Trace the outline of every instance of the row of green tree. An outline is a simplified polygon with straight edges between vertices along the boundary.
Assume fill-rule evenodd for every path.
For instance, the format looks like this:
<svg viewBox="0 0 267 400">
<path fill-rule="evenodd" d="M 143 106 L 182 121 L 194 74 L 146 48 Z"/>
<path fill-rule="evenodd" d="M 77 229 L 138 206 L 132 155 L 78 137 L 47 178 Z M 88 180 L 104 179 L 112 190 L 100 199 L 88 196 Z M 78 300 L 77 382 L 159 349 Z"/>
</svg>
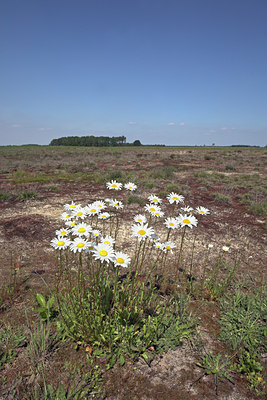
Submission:
<svg viewBox="0 0 267 400">
<path fill-rule="evenodd" d="M 53 139 L 50 143 L 50 146 L 94 146 L 98 147 L 109 146 L 124 146 L 129 145 L 140 146 L 141 142 L 138 140 L 136 140 L 132 143 L 126 143 L 126 137 L 124 136 L 113 137 L 103 136 L 81 136 L 83 137 L 75 136 L 70 136 L 66 137 L 62 137 L 57 139 Z"/>
</svg>

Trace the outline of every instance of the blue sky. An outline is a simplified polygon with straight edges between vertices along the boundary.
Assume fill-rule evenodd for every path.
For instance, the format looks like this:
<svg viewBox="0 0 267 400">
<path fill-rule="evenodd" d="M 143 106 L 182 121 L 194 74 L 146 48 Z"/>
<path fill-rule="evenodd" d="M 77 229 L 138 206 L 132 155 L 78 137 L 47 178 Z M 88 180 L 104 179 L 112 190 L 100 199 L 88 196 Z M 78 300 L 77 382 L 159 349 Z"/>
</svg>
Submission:
<svg viewBox="0 0 267 400">
<path fill-rule="evenodd" d="M 220 145 L 243 144 L 267 145 L 267 0 L 38 0 L 2 0 L 0 7 L 0 145 L 30 143 L 47 144 L 54 138 L 73 135 L 82 135 L 126 136 L 129 142 L 139 139 L 144 144 L 189 145 L 215 144 Z"/>
</svg>

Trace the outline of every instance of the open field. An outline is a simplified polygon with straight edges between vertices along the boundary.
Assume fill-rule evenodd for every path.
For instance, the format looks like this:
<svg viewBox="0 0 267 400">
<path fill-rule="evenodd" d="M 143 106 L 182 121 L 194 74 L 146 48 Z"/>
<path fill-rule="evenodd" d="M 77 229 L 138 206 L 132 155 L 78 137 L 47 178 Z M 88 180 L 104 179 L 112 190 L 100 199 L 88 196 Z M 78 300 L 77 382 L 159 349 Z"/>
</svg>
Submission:
<svg viewBox="0 0 267 400">
<path fill-rule="evenodd" d="M 0 313 L 0 399 L 58 399 L 159 400 L 230 399 L 234 400 L 263 399 L 266 376 L 266 327 L 266 295 L 264 283 L 266 275 L 267 189 L 267 148 L 145 147 L 88 148 L 80 147 L 18 146 L 14 147 L 0 147 L 1 266 Z M 144 256 L 137 280 L 137 296 L 146 296 L 152 287 L 151 307 L 147 310 L 140 302 L 140 317 L 146 327 L 142 331 L 134 325 L 134 337 L 142 336 L 142 343 L 105 349 L 103 344 L 75 332 L 67 335 L 59 322 L 62 317 L 58 302 L 60 290 L 66 289 L 64 270 L 73 259 L 59 259 L 58 252 L 52 248 L 50 242 L 55 236 L 55 231 L 65 225 L 60 219 L 64 205 L 73 201 L 83 206 L 114 195 L 105 185 L 112 180 L 124 183 L 133 182 L 138 186 L 136 192 L 116 191 L 116 199 L 123 202 L 124 208 L 118 212 L 118 248 L 135 259 L 137 270 L 139 265 L 136 261 L 136 240 L 130 234 L 135 214 L 146 214 L 143 208 L 152 194 L 161 197 L 164 217 L 152 221 L 152 225 L 162 241 L 170 239 L 176 242 L 177 253 L 156 257 L 157 265 L 152 267 L 154 250 L 149 248 L 149 257 Z M 169 235 L 163 223 L 166 217 L 179 215 L 184 206 L 196 207 L 203 206 L 210 210 L 209 215 L 194 215 L 198 220 L 198 228 L 179 229 Z M 109 287 L 114 297 L 111 302 L 113 307 L 117 296 L 123 295 L 125 269 L 121 268 Z M 38 292 L 47 299 L 54 295 L 54 304 L 42 314 L 36 296 Z M 185 200 L 174 208 L 165 197 L 172 192 L 183 195 Z M 177 329 L 156 337 L 166 316 Z M 160 312 L 163 303 L 169 305 L 160 320 Z M 158 324 L 153 336 L 147 333 L 153 324 Z M 229 246 L 229 252 L 222 252 L 222 246 Z M 51 394 L 45 391 L 49 385 Z"/>
</svg>

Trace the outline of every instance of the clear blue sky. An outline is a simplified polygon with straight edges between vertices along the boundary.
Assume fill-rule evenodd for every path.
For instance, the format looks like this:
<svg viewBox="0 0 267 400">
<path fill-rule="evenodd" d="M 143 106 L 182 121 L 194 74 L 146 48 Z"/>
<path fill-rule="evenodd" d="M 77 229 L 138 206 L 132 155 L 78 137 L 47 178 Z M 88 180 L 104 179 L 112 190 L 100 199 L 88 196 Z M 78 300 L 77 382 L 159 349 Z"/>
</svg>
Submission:
<svg viewBox="0 0 267 400">
<path fill-rule="evenodd" d="M 82 135 L 126 136 L 129 142 L 139 138 L 143 144 L 196 145 L 267 144 L 267 0 L 2 0 L 0 7 L 0 144 L 21 144 L 30 143 L 47 144 L 54 138 L 73 135 Z"/>
</svg>

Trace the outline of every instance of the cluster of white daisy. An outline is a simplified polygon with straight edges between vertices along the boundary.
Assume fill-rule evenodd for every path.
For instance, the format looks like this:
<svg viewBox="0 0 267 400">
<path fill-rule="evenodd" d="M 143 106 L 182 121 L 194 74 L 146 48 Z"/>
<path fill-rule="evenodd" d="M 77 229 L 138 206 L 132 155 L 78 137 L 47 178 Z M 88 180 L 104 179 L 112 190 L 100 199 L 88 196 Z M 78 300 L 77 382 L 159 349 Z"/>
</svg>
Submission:
<svg viewBox="0 0 267 400">
<path fill-rule="evenodd" d="M 55 249 L 64 250 L 68 248 L 73 252 L 82 252 L 91 254 L 95 259 L 107 263 L 112 262 L 116 266 L 127 267 L 131 261 L 129 256 L 124 253 L 115 251 L 115 239 L 110 236 L 102 235 L 101 231 L 97 228 L 99 223 L 109 219 L 112 221 L 112 217 L 116 215 L 117 210 L 123 209 L 124 205 L 122 201 L 115 199 L 108 198 L 104 200 L 98 200 L 85 206 L 73 202 L 64 205 L 64 211 L 61 217 L 66 226 L 56 231 L 56 238 L 52 239 L 51 244 Z M 175 243 L 169 240 L 169 233 L 176 229 L 197 227 L 198 219 L 192 214 L 195 212 L 200 215 L 207 215 L 210 213 L 208 209 L 201 206 L 194 209 L 189 206 L 180 208 L 185 213 L 181 213 L 177 216 L 167 217 L 164 221 L 164 225 L 169 231 L 166 242 L 162 242 L 151 225 L 152 217 L 158 218 L 162 218 L 165 214 L 160 207 L 164 200 L 153 194 L 148 197 L 149 203 L 144 206 L 144 210 L 150 215 L 148 219 L 146 215 L 140 214 L 135 215 L 134 219 L 134 223 L 131 228 L 133 237 L 137 238 L 139 242 L 146 240 L 151 243 L 154 248 L 161 250 L 166 253 L 172 253 L 176 247 Z M 180 194 L 172 192 L 167 197 L 168 202 L 174 206 L 184 202 L 184 197 Z M 122 190 L 123 184 L 113 180 L 106 183 L 107 188 L 111 190 Z M 135 191 L 137 187 L 134 183 L 130 182 L 124 185 L 125 190 Z M 229 251 L 228 247 L 224 246 L 223 251 Z M 86 222 L 86 218 L 91 219 L 90 224 Z M 208 248 L 214 247 L 209 243 Z"/>
</svg>

